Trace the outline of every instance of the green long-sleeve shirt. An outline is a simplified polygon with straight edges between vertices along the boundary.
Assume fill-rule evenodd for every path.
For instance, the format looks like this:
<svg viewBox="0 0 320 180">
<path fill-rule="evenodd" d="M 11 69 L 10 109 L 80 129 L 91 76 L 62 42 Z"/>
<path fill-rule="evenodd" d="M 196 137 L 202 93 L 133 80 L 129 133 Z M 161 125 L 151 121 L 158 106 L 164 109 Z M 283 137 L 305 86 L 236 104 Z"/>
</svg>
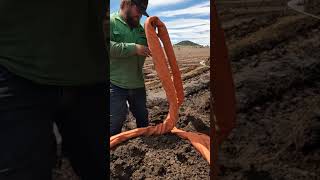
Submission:
<svg viewBox="0 0 320 180">
<path fill-rule="evenodd" d="M 74 0 L 0 0 L 0 66 L 4 66 L 10 71 L 15 74 L 38 83 L 43 84 L 70 86 L 87 85 L 107 82 L 107 60 L 106 43 L 103 36 L 102 22 L 106 12 L 106 1 L 100 1 L 86 0 L 82 1 Z"/>
<path fill-rule="evenodd" d="M 135 44 L 139 44 L 147 46 L 147 42 L 145 32 L 141 24 L 139 27 L 131 29 L 128 25 L 117 12 L 110 16 L 110 82 L 115 85 L 127 89 L 131 89 L 144 87 L 144 83 L 143 66 L 145 61 L 145 57 L 135 55 Z"/>
</svg>

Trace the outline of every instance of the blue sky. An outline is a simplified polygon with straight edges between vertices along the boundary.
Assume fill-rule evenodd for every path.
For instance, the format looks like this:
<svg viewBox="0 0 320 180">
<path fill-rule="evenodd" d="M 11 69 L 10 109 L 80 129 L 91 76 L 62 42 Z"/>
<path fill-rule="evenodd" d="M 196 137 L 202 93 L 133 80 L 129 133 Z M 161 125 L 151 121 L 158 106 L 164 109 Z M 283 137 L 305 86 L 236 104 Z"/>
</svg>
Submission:
<svg viewBox="0 0 320 180">
<path fill-rule="evenodd" d="M 204 45 L 210 45 L 210 0 L 149 0 L 149 3 L 147 11 L 150 16 L 157 16 L 166 24 L 172 42 L 175 43 L 179 42 L 183 40 L 190 40 L 199 44 Z M 121 0 L 110 0 L 110 12 L 117 12 L 119 9 Z M 141 21 L 141 24 L 143 24 L 145 20 L 144 16 Z"/>
</svg>

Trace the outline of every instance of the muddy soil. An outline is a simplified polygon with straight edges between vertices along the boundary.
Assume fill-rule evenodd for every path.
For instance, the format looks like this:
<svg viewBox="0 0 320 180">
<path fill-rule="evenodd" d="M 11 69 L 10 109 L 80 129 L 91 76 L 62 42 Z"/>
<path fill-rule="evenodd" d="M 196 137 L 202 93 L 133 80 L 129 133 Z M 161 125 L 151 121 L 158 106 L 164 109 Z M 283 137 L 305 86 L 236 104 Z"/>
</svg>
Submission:
<svg viewBox="0 0 320 180">
<path fill-rule="evenodd" d="M 224 180 L 247 179 L 282 179 L 286 180 L 315 179 L 320 179 L 320 146 L 314 143 L 320 136 L 315 129 L 320 129 L 320 21 L 284 9 L 277 13 L 271 13 L 258 14 L 248 13 L 237 16 L 237 8 L 230 9 L 231 4 L 220 2 L 220 14 L 229 20 L 223 22 L 226 32 L 236 88 L 237 106 L 237 124 L 228 140 L 222 145 L 218 163 L 221 171 L 219 179 Z M 270 0 L 268 7 L 281 7 L 280 3 Z M 258 9 L 258 5 L 251 1 L 247 4 L 248 8 Z M 237 23 L 229 17 L 237 17 Z M 228 10 L 234 12 L 231 16 Z"/>
</svg>

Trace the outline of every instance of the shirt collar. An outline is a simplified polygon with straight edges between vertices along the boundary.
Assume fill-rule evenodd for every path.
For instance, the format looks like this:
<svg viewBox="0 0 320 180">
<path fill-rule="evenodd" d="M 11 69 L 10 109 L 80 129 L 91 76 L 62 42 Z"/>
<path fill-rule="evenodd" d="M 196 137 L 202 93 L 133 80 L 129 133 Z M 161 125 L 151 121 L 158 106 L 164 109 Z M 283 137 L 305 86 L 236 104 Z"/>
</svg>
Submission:
<svg viewBox="0 0 320 180">
<path fill-rule="evenodd" d="M 120 12 L 119 10 L 116 14 L 115 19 L 116 19 L 123 23 L 127 26 L 129 27 L 129 26 L 120 14 Z M 136 29 L 141 30 L 141 27 L 143 29 L 142 25 L 141 24 L 137 27 L 133 29 Z"/>
<path fill-rule="evenodd" d="M 121 17 L 120 12 L 119 10 L 116 14 L 116 17 L 115 18 L 121 22 L 127 25 L 128 25 L 125 20 Z"/>
</svg>

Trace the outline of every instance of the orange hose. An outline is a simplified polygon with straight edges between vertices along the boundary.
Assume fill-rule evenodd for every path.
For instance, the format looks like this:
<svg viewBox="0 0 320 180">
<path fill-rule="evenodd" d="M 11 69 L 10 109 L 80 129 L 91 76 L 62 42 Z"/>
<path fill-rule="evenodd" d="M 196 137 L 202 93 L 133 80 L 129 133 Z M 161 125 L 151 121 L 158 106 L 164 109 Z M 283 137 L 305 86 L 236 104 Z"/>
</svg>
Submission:
<svg viewBox="0 0 320 180">
<path fill-rule="evenodd" d="M 235 90 L 233 81 L 231 65 L 228 56 L 228 49 L 226 43 L 223 29 L 221 27 L 217 13 L 216 6 L 217 5 L 213 4 L 212 17 L 214 19 L 213 24 L 212 34 L 215 34 L 212 38 L 213 48 L 213 53 L 212 55 L 214 59 L 213 66 L 212 65 L 213 70 L 214 82 L 213 95 L 215 102 L 213 108 L 216 118 L 216 122 L 215 126 L 218 127 L 217 135 L 217 141 L 220 145 L 222 141 L 225 140 L 235 126 L 236 118 L 236 103 Z"/>
<path fill-rule="evenodd" d="M 225 39 L 224 32 L 221 26 L 218 15 L 216 5 L 217 4 L 213 3 L 211 11 L 212 27 L 211 31 L 212 41 L 213 46 L 212 49 L 213 54 L 212 55 L 214 61 L 211 67 L 213 71 L 212 75 L 214 80 L 213 85 L 212 94 L 214 98 L 213 110 L 215 118 L 214 118 L 214 123 L 211 127 L 213 132 L 213 147 L 214 145 L 213 154 L 213 162 L 216 162 L 218 158 L 218 153 L 219 147 L 223 141 L 227 138 L 231 131 L 235 127 L 236 117 L 236 101 L 234 84 L 232 75 L 232 71 L 230 62 L 228 58 L 228 50 Z M 218 167 L 215 163 L 214 166 L 213 179 L 217 178 L 218 172 Z"/>
<path fill-rule="evenodd" d="M 167 29 L 163 22 L 162 23 L 158 17 L 153 16 L 148 18 L 145 23 L 145 29 L 149 48 L 150 48 L 154 65 L 159 77 L 166 94 L 167 99 L 169 103 L 169 112 L 164 122 L 155 126 L 151 126 L 143 128 L 139 128 L 128 131 L 115 135 L 110 138 L 110 148 L 112 148 L 118 144 L 132 138 L 140 136 L 161 135 L 170 132 L 177 135 L 182 138 L 188 139 L 191 143 L 201 154 L 210 164 L 210 137 L 204 134 L 199 133 L 187 132 L 176 128 L 175 126 L 178 119 L 178 112 L 181 105 L 184 99 L 184 95 L 180 71 L 179 70 L 174 52 L 168 33 Z M 164 46 L 165 52 L 168 59 L 168 63 L 160 43 L 159 38 L 162 42 Z M 158 29 L 158 35 L 153 26 L 154 24 Z M 171 67 L 172 77 L 169 69 L 168 64 Z"/>
</svg>

